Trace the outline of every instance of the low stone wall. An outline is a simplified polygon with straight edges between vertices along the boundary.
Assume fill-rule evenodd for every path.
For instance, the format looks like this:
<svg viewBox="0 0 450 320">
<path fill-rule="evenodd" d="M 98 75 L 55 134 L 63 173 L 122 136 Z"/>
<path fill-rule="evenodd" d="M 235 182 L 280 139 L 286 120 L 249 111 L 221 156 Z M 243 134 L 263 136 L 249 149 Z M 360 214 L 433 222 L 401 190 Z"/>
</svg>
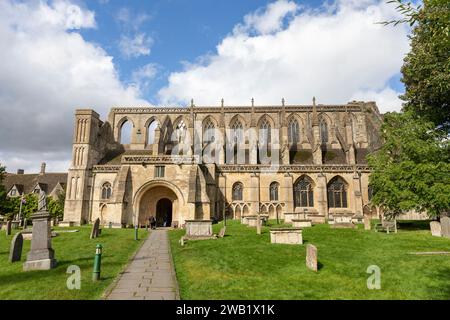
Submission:
<svg viewBox="0 0 450 320">
<path fill-rule="evenodd" d="M 292 226 L 295 228 L 300 228 L 311 227 L 312 225 L 312 223 L 310 219 L 293 219 L 292 222 Z"/>
<path fill-rule="evenodd" d="M 212 232 L 212 221 L 210 220 L 186 220 L 185 223 L 186 237 L 188 238 L 203 237 L 212 237 L 213 233 Z"/>
<path fill-rule="evenodd" d="M 300 228 L 278 228 L 276 229 L 271 229 L 270 232 L 271 243 L 280 244 L 303 244 L 302 233 L 302 229 Z"/>
</svg>

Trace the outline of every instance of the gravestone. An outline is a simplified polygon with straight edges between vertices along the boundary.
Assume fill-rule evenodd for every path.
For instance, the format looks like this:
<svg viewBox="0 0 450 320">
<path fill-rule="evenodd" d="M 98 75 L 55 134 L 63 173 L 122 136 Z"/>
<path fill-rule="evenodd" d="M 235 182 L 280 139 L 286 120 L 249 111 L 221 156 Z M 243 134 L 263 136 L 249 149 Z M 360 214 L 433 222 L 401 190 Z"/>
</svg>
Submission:
<svg viewBox="0 0 450 320">
<path fill-rule="evenodd" d="M 91 230 L 90 239 L 94 239 L 98 237 L 99 235 L 99 228 L 100 222 L 99 218 L 97 218 L 94 223 Z"/>
<path fill-rule="evenodd" d="M 223 238 L 225 234 L 226 230 L 226 227 L 225 226 L 221 228 L 218 236 L 219 238 Z"/>
<path fill-rule="evenodd" d="M 21 259 L 23 244 L 23 237 L 21 233 L 19 231 L 13 238 L 11 242 L 10 252 L 9 257 L 9 261 L 12 262 L 20 261 Z"/>
<path fill-rule="evenodd" d="M 317 249 L 314 245 L 310 244 L 308 244 L 306 250 L 306 264 L 307 268 L 312 269 L 310 270 L 316 271 L 318 270 L 317 255 Z"/>
<path fill-rule="evenodd" d="M 450 238 L 450 217 L 446 216 L 442 217 L 441 217 L 440 221 L 441 225 L 441 231 L 442 237 Z"/>
<path fill-rule="evenodd" d="M 370 217 L 366 215 L 365 217 L 364 215 L 364 229 L 367 230 L 371 230 L 371 221 Z"/>
<path fill-rule="evenodd" d="M 56 267 L 57 262 L 54 256 L 54 251 L 51 246 L 51 238 L 50 215 L 47 209 L 46 194 L 42 190 L 39 195 L 38 211 L 32 215 L 33 225 L 32 232 L 31 249 L 23 266 L 24 271 L 37 270 L 48 270 Z"/>
<path fill-rule="evenodd" d="M 6 226 L 6 234 L 7 236 L 11 235 L 12 223 L 11 221 L 7 221 Z"/>
<path fill-rule="evenodd" d="M 180 245 L 183 246 L 184 246 L 184 236 L 182 236 L 179 241 Z"/>
<path fill-rule="evenodd" d="M 25 217 L 23 224 L 23 229 L 26 229 L 27 227 L 27 223 L 28 223 L 26 218 Z"/>
<path fill-rule="evenodd" d="M 430 228 L 432 236 L 442 237 L 441 227 L 441 223 L 437 221 L 434 221 L 430 222 Z"/>
<path fill-rule="evenodd" d="M 256 230 L 258 235 L 262 234 L 261 233 L 261 225 L 262 223 L 260 215 L 257 216 L 256 226 Z"/>
</svg>

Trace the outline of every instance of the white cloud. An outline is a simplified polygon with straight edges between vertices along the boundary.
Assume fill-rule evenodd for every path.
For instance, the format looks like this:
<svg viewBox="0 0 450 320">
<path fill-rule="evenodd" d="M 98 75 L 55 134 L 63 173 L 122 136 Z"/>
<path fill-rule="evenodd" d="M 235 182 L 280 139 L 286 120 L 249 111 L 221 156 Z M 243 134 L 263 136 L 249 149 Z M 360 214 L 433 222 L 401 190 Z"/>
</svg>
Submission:
<svg viewBox="0 0 450 320">
<path fill-rule="evenodd" d="M 133 72 L 131 77 L 132 81 L 138 88 L 143 89 L 144 89 L 150 85 L 151 80 L 153 80 L 157 74 L 158 72 L 159 67 L 157 64 L 153 63 L 149 63 L 141 67 L 134 71 Z"/>
<path fill-rule="evenodd" d="M 319 103 L 344 103 L 354 99 L 359 100 L 364 99 L 377 101 L 381 112 L 400 108 L 400 102 L 392 97 L 398 94 L 389 88 L 388 81 L 399 72 L 404 54 L 408 51 L 407 26 L 387 27 L 376 23 L 398 17 L 395 6 L 379 0 L 338 0 L 330 4 L 325 5 L 319 10 L 301 9 L 292 2 L 278 1 L 267 6 L 265 10 L 259 10 L 245 17 L 243 24 L 237 25 L 229 35 L 221 41 L 215 54 L 200 57 L 195 63 L 186 64 L 183 71 L 172 73 L 169 77 L 168 85 L 160 90 L 158 94 L 162 103 L 187 103 L 193 96 L 198 104 L 219 104 L 221 97 L 225 98 L 225 104 L 249 104 L 251 97 L 255 98 L 256 104 L 280 103 L 281 97 L 285 97 L 288 103 L 310 103 L 312 96 L 316 96 Z"/>
<path fill-rule="evenodd" d="M 151 51 L 151 47 L 153 43 L 153 38 L 149 37 L 144 33 L 137 33 L 134 37 L 130 37 L 122 34 L 119 44 L 119 48 L 122 54 L 127 58 L 133 58 L 138 57 L 142 55 L 150 55 Z"/>
<path fill-rule="evenodd" d="M 12 172 L 21 167 L 27 170 L 38 170 L 41 161 L 47 161 L 49 170 L 68 170 L 73 130 L 74 112 L 75 108 L 93 108 L 104 118 L 112 105 L 145 105 L 149 103 L 140 98 L 140 91 L 135 86 L 126 86 L 121 83 L 111 57 L 100 47 L 85 40 L 76 30 L 95 27 L 94 13 L 68 1 L 38 2 L 33 1 L 17 2 L 2 0 L 0 4 L 0 80 L 0 112 L 2 122 L 0 126 L 0 162 L 7 165 L 7 169 Z"/>
</svg>

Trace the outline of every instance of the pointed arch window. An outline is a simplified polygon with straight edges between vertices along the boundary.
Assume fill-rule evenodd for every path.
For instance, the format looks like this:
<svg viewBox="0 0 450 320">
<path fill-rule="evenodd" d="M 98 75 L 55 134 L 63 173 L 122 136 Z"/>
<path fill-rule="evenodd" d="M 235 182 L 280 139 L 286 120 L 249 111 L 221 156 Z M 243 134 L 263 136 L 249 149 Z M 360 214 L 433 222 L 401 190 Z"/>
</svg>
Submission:
<svg viewBox="0 0 450 320">
<path fill-rule="evenodd" d="M 238 182 L 237 182 L 233 185 L 232 192 L 232 200 L 235 201 L 242 201 L 243 199 L 243 187 L 242 183 Z"/>
<path fill-rule="evenodd" d="M 158 126 L 158 122 L 154 120 L 148 125 L 147 130 L 147 145 L 149 145 L 155 143 L 155 131 Z"/>
<path fill-rule="evenodd" d="M 176 127 L 176 136 L 178 143 L 182 143 L 184 140 L 186 135 L 187 127 L 184 121 L 185 120 L 180 120 Z"/>
<path fill-rule="evenodd" d="M 237 143 L 243 143 L 244 136 L 243 135 L 243 127 L 242 123 L 238 120 L 236 119 L 232 124 L 230 127 L 231 131 L 231 136 L 232 142 Z"/>
<path fill-rule="evenodd" d="M 205 122 L 204 128 L 203 141 L 206 143 L 214 142 L 215 140 L 214 131 L 215 133 L 215 126 L 213 122 L 209 119 Z"/>
<path fill-rule="evenodd" d="M 313 187 L 312 182 L 308 177 L 304 176 L 297 181 L 294 186 L 294 201 L 295 207 L 313 207 L 314 205 Z"/>
<path fill-rule="evenodd" d="M 319 126 L 320 130 L 320 134 L 321 142 L 323 143 L 327 143 L 328 141 L 328 127 L 327 123 L 323 118 L 320 122 Z"/>
<path fill-rule="evenodd" d="M 107 182 L 103 184 L 101 192 L 102 196 L 102 199 L 107 200 L 111 198 L 112 192 L 112 187 L 110 183 L 108 182 Z"/>
<path fill-rule="evenodd" d="M 279 199 L 278 195 L 279 187 L 279 183 L 275 182 L 272 182 L 270 185 L 269 192 L 270 190 L 270 201 L 278 201 Z"/>
<path fill-rule="evenodd" d="M 268 144 L 271 143 L 271 126 L 269 121 L 265 118 L 264 118 L 261 123 L 259 129 L 259 139 L 260 143 L 264 144 Z"/>
<path fill-rule="evenodd" d="M 329 184 L 327 189 L 328 201 L 328 206 L 331 208 L 346 208 L 347 206 L 347 185 L 345 181 L 340 177 L 335 177 L 337 178 L 332 179 Z"/>
<path fill-rule="evenodd" d="M 294 118 L 291 118 L 288 125 L 288 142 L 291 144 L 297 144 L 299 141 L 300 140 L 299 135 L 299 125 L 298 121 Z"/>
</svg>

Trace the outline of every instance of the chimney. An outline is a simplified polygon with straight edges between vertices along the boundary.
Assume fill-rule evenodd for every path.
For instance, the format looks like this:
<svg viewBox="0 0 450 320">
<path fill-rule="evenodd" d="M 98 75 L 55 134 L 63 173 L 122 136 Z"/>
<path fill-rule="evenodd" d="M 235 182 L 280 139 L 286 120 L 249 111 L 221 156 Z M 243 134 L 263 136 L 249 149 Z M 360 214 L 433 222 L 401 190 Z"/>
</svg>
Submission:
<svg viewBox="0 0 450 320">
<path fill-rule="evenodd" d="M 24 169 L 18 169 L 17 172 L 18 175 L 23 175 L 24 173 Z"/>
<path fill-rule="evenodd" d="M 46 164 L 44 161 L 41 165 L 41 169 L 40 174 L 45 174 Z"/>
</svg>

